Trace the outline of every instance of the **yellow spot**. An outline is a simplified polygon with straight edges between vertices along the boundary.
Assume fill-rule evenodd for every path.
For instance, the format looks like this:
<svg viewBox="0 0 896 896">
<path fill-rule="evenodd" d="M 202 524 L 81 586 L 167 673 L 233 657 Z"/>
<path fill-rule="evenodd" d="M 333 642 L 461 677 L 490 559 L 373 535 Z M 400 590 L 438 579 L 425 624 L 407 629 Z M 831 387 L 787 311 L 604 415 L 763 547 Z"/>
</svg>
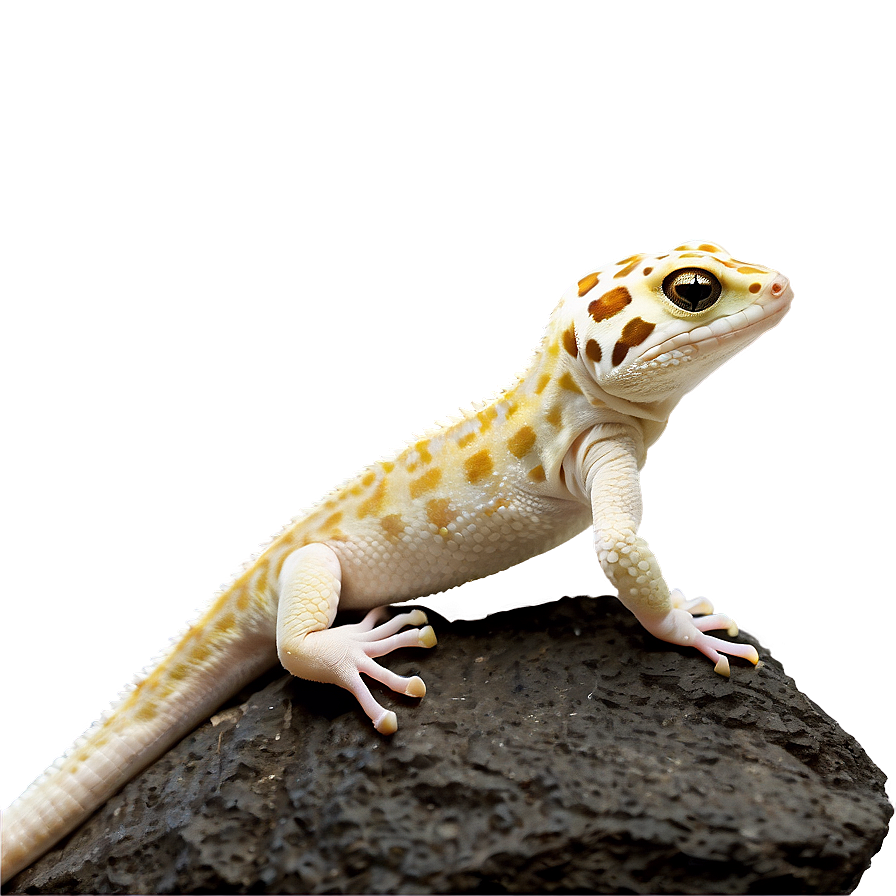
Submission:
<svg viewBox="0 0 896 896">
<path fill-rule="evenodd" d="M 508 440 L 507 445 L 511 454 L 518 458 L 522 458 L 534 447 L 536 440 L 536 434 L 534 430 L 531 426 L 526 425 L 521 428 Z"/>
<path fill-rule="evenodd" d="M 744 265 L 737 268 L 737 272 L 745 274 L 750 273 L 767 273 L 767 269 L 749 265 Z"/>
<path fill-rule="evenodd" d="M 456 518 L 455 515 L 449 512 L 450 499 L 431 499 L 426 506 L 426 511 L 427 517 L 430 522 L 441 530 L 446 528 Z"/>
<path fill-rule="evenodd" d="M 529 471 L 528 476 L 532 481 L 539 482 L 545 481 L 546 475 L 542 465 L 538 465 Z"/>
<path fill-rule="evenodd" d="M 548 411 L 545 416 L 548 423 L 557 428 L 559 428 L 562 424 L 562 409 L 560 404 L 554 404 Z"/>
<path fill-rule="evenodd" d="M 342 511 L 337 511 L 332 514 L 324 521 L 323 526 L 326 528 L 332 528 L 342 519 L 343 515 Z"/>
<path fill-rule="evenodd" d="M 380 523 L 383 529 L 390 537 L 395 538 L 404 533 L 405 525 L 399 514 L 391 514 L 381 518 Z"/>
<path fill-rule="evenodd" d="M 137 710 L 134 716 L 135 719 L 140 722 L 147 722 L 153 719 L 157 713 L 157 708 L 151 704 L 145 704 Z"/>
<path fill-rule="evenodd" d="M 385 497 L 386 485 L 386 479 L 382 478 L 378 485 L 369 498 L 360 504 L 357 513 L 358 518 L 362 519 L 369 515 L 378 514 L 381 509 Z M 332 516 L 341 516 L 341 514 L 335 514 Z"/>
<path fill-rule="evenodd" d="M 630 258 L 618 263 L 627 265 L 614 275 L 614 278 L 620 278 L 628 275 L 634 270 L 643 258 L 643 255 L 635 255 Z"/>
<path fill-rule="evenodd" d="M 434 488 L 441 479 L 442 473 L 440 469 L 436 467 L 429 470 L 418 478 L 411 481 L 409 487 L 411 497 L 415 499 L 424 493 Z"/>
<path fill-rule="evenodd" d="M 568 353 L 575 358 L 578 354 L 578 349 L 575 334 L 574 327 L 570 326 L 567 330 L 564 331 L 562 338 L 564 347 Z"/>
<path fill-rule="evenodd" d="M 578 281 L 578 296 L 581 297 L 591 290 L 598 282 L 599 273 L 592 273 Z"/>
<path fill-rule="evenodd" d="M 198 644 L 193 650 L 190 655 L 190 660 L 195 663 L 200 663 L 207 659 L 211 652 L 210 646 L 206 644 Z"/>
<path fill-rule="evenodd" d="M 362 484 L 366 487 L 370 486 L 376 479 L 376 475 L 374 471 L 369 471 L 362 477 Z"/>
<path fill-rule="evenodd" d="M 703 251 L 707 252 L 716 253 L 720 251 L 719 248 L 711 244 L 701 244 L 698 248 Z"/>
<path fill-rule="evenodd" d="M 180 663 L 172 668 L 169 673 L 169 678 L 173 681 L 179 681 L 185 678 L 189 672 L 189 668 L 186 664 Z"/>
<path fill-rule="evenodd" d="M 395 463 L 391 461 L 384 461 L 381 465 L 385 473 L 391 473 L 394 469 Z"/>
<path fill-rule="evenodd" d="M 248 608 L 250 600 L 250 595 L 248 589 L 242 587 L 237 595 L 236 602 L 237 609 L 242 611 Z"/>
<path fill-rule="evenodd" d="M 546 346 L 545 353 L 550 357 L 555 358 L 559 353 L 559 343 L 553 342 Z"/>
<path fill-rule="evenodd" d="M 563 389 L 572 392 L 581 394 L 581 390 L 569 372 L 567 371 L 559 378 L 558 385 Z"/>
<path fill-rule="evenodd" d="M 536 394 L 541 394 L 548 384 L 550 382 L 551 376 L 548 372 L 541 375 L 535 390 Z"/>
<path fill-rule="evenodd" d="M 478 433 L 475 431 L 471 431 L 460 437 L 457 441 L 458 447 L 462 448 L 474 440 Z"/>
<path fill-rule="evenodd" d="M 429 450 L 429 444 L 428 440 L 418 442 L 414 447 L 419 454 L 421 463 L 426 464 L 430 463 L 432 460 L 432 456 Z"/>
<path fill-rule="evenodd" d="M 216 634 L 222 634 L 234 627 L 235 621 L 236 621 L 233 613 L 227 613 L 214 622 L 213 631 Z"/>
<path fill-rule="evenodd" d="M 468 481 L 474 483 L 489 475 L 493 470 L 493 464 L 490 453 L 488 449 L 483 449 L 465 460 L 464 465 Z"/>
</svg>

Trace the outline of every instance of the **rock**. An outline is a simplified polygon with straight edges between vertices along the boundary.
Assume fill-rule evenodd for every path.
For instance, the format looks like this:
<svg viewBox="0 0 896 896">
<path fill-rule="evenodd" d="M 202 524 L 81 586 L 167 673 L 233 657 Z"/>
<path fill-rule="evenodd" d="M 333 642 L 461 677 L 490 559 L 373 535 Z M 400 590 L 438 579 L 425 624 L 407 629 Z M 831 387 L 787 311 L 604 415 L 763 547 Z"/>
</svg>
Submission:
<svg viewBox="0 0 896 896">
<path fill-rule="evenodd" d="M 430 692 L 421 703 L 383 694 L 383 702 L 398 709 L 400 729 L 390 740 L 377 735 L 348 695 L 334 687 L 306 683 L 275 672 L 265 676 L 128 785 L 61 845 L 12 881 L 6 892 L 131 892 L 462 893 L 543 892 L 831 893 L 852 891 L 882 843 L 892 809 L 884 794 L 884 776 L 855 741 L 806 696 L 760 646 L 760 667 L 733 659 L 731 679 L 724 679 L 694 653 L 654 641 L 614 599 L 566 598 L 554 604 L 502 613 L 481 621 L 448 623 L 431 614 L 441 642 L 434 652 L 404 651 L 388 660 L 399 674 L 423 674 Z"/>
</svg>

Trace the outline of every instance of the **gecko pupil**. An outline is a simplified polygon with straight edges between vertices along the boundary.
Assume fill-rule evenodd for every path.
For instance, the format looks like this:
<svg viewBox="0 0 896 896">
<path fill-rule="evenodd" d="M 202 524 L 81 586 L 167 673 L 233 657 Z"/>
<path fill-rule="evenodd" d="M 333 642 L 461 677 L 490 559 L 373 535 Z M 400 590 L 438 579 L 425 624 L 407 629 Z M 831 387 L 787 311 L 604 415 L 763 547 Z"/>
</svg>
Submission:
<svg viewBox="0 0 896 896">
<path fill-rule="evenodd" d="M 668 275 L 663 282 L 663 291 L 667 298 L 678 307 L 690 312 L 703 311 L 716 303 L 721 295 L 721 283 L 712 273 L 698 268 L 687 268 L 675 271 Z"/>
</svg>

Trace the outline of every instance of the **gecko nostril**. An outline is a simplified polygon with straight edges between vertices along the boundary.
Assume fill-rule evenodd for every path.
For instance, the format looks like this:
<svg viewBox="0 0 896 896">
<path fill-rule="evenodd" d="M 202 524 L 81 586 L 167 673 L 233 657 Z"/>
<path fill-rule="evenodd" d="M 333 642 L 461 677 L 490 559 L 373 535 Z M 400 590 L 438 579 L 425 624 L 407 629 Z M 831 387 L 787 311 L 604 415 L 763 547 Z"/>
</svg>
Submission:
<svg viewBox="0 0 896 896">
<path fill-rule="evenodd" d="M 777 296 L 784 292 L 789 283 L 788 278 L 779 275 L 773 283 L 770 290 L 773 295 Z"/>
</svg>

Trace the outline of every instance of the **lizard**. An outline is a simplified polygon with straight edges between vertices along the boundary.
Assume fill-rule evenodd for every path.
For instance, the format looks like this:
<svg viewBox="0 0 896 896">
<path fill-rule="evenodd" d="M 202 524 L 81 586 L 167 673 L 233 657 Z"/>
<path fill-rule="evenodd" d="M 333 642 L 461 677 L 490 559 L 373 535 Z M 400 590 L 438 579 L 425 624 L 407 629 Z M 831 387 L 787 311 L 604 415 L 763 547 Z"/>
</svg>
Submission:
<svg viewBox="0 0 896 896">
<path fill-rule="evenodd" d="M 715 242 L 691 241 L 660 255 L 635 254 L 586 275 L 564 292 L 528 369 L 497 397 L 409 445 L 395 457 L 372 464 L 286 527 L 128 693 L 2 814 L 2 880 L 8 880 L 73 830 L 120 788 L 254 678 L 278 662 L 294 676 L 347 688 L 378 732 L 388 735 L 397 731 L 397 715 L 376 701 L 362 674 L 401 694 L 421 699 L 427 690 L 420 676 L 400 677 L 375 660 L 399 648 L 435 646 L 436 636 L 419 608 L 390 616 L 387 606 L 438 592 L 499 571 L 552 548 L 591 526 L 598 562 L 623 603 L 651 634 L 669 643 L 697 648 L 722 676 L 731 674 L 727 654 L 758 663 L 756 648 L 706 634 L 723 628 L 736 637 L 737 625 L 703 598 L 691 600 L 667 586 L 653 552 L 638 532 L 642 511 L 639 471 L 681 397 L 727 359 L 781 320 L 794 297 L 788 279 L 771 268 L 735 259 Z M 368 611 L 360 622 L 334 625 L 337 610 Z"/>
</svg>

